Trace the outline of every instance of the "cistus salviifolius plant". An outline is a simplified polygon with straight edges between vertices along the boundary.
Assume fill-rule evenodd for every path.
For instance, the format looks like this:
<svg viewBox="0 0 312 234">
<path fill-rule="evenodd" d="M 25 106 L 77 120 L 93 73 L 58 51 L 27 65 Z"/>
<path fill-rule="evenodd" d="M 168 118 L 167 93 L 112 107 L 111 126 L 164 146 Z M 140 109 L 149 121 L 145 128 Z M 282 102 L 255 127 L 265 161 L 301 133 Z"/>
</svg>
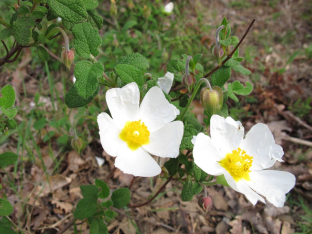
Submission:
<svg viewBox="0 0 312 234">
<path fill-rule="evenodd" d="M 49 54 L 45 46 L 58 37 L 63 37 L 65 47 L 58 50 L 63 64 L 69 69 L 74 68 L 74 82 L 67 91 L 64 100 L 67 108 L 75 109 L 81 107 L 91 108 L 96 104 L 103 112 L 95 116 L 78 114 L 69 131 L 72 136 L 71 146 L 80 153 L 86 144 L 77 131 L 76 127 L 79 121 L 92 120 L 97 122 L 99 137 L 95 134 L 90 137 L 99 139 L 104 151 L 115 159 L 115 166 L 109 174 L 110 176 L 117 169 L 127 174 L 143 177 L 160 177 L 166 182 L 150 197 L 138 204 L 131 203 L 131 194 L 129 188 L 110 189 L 104 180 L 96 179 L 95 183 L 80 186 L 82 197 L 74 209 L 72 222 L 77 232 L 75 220 L 82 220 L 88 223 L 91 234 L 108 233 L 107 225 L 118 215 L 117 209 L 137 208 L 148 204 L 154 200 L 170 181 L 174 180 L 182 184 L 181 197 L 183 201 L 189 201 L 199 193 L 199 204 L 207 213 L 212 207 L 212 198 L 207 193 L 206 187 L 218 184 L 230 187 L 242 194 L 254 205 L 259 201 L 264 202 L 268 201 L 277 207 L 282 207 L 286 199 L 285 195 L 295 186 L 295 178 L 291 173 L 266 169 L 273 166 L 276 161 L 283 162 L 282 158 L 284 153 L 282 147 L 276 144 L 271 132 L 265 124 L 255 124 L 245 136 L 242 123 L 229 117 L 227 102 L 229 98 L 239 103 L 238 95 L 248 96 L 254 88 L 250 82 L 243 84 L 239 81 L 229 82 L 232 70 L 249 76 L 251 72 L 240 63 L 245 59 L 239 56 L 239 47 L 256 20 L 252 20 L 241 39 L 231 35 L 231 24 L 224 18 L 215 32 L 215 43 L 210 49 L 217 66 L 208 73 L 200 61 L 203 54 L 188 55 L 183 53 L 179 59 L 171 60 L 166 63 L 161 77 L 150 68 L 150 61 L 142 54 L 129 50 L 106 68 L 101 61 L 103 57 L 110 56 L 101 51 L 102 39 L 99 33 L 103 24 L 103 19 L 96 9 L 99 4 L 97 0 L 34 0 L 32 1 L 19 1 L 14 6 L 14 13 L 8 21 L 0 16 L 0 23 L 6 27 L 0 33 L 0 37 L 7 53 L 0 61 L 0 66 L 14 62 L 23 49 L 31 47 L 36 48 L 38 57 L 48 66 Z M 0 125 L 2 133 L 16 127 L 15 116 L 18 111 L 14 108 L 15 92 L 11 85 L 7 85 L 1 88 L 0 106 Z M 190 107 L 194 99 L 200 99 L 205 110 L 203 124 L 190 112 Z M 16 162 L 18 156 L 10 151 L 0 155 L 0 165 L 3 167 Z M 10 215 L 14 209 L 5 198 L 0 198 L 0 216 Z M 174 10 L 174 3 L 168 3 L 159 9 L 160 17 L 170 16 Z M 118 13 L 117 2 L 111 0 L 109 10 L 114 22 Z M 143 6 L 142 11 L 142 18 L 148 19 L 153 12 L 149 6 Z M 10 51 L 3 40 L 12 37 L 16 40 Z M 121 30 L 123 34 L 131 34 L 130 29 L 136 24 L 130 23 Z M 117 39 L 117 31 L 112 40 L 112 45 L 116 48 L 123 42 Z M 11 227 L 3 226 L 1 230 L 11 233 L 15 233 Z M 157 157 L 168 158 L 164 165 L 160 165 Z M 105 100 L 106 105 L 98 106 L 98 99 Z M 54 23 L 58 17 L 62 22 L 62 26 Z M 43 20 L 48 21 L 48 27 L 42 27 Z M 134 7 L 133 2 L 129 0 L 128 7 Z M 161 58 L 168 58 L 165 50 Z M 69 37 L 74 41 L 71 49 Z M 71 226 L 67 225 L 62 234 Z M 210 127 L 210 136 L 206 131 Z"/>
</svg>

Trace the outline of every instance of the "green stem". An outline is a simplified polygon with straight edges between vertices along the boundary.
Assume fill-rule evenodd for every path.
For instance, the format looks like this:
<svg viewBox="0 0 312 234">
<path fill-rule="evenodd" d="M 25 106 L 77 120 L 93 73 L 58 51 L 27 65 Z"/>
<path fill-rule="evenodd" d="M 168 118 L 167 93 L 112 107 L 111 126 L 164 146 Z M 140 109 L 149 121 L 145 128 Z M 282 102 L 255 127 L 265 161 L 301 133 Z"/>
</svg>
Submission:
<svg viewBox="0 0 312 234">
<path fill-rule="evenodd" d="M 55 31 L 59 31 L 62 35 L 64 39 L 65 45 L 66 52 L 67 51 L 71 50 L 69 48 L 69 40 L 66 33 L 65 32 L 62 28 L 58 27 L 54 28 L 54 29 L 50 31 L 46 37 L 48 38 L 53 35 Z"/>
<path fill-rule="evenodd" d="M 51 100 L 54 113 L 55 111 L 54 96 L 54 91 L 53 93 L 54 87 L 53 80 L 51 79 L 49 69 L 48 64 L 49 63 L 45 62 L 45 67 L 47 74 L 50 88 L 51 98 Z"/>
<path fill-rule="evenodd" d="M 195 87 L 191 97 L 188 102 L 186 108 L 185 108 L 180 116 L 179 120 L 183 121 L 184 116 L 186 113 L 196 94 L 200 87 L 203 83 L 207 83 L 206 84 L 211 90 L 211 86 L 209 82 L 206 78 L 201 78 L 197 83 Z"/>
<path fill-rule="evenodd" d="M 7 22 L 0 16 L 0 24 L 2 24 L 8 28 L 11 28 L 11 25 Z"/>
</svg>

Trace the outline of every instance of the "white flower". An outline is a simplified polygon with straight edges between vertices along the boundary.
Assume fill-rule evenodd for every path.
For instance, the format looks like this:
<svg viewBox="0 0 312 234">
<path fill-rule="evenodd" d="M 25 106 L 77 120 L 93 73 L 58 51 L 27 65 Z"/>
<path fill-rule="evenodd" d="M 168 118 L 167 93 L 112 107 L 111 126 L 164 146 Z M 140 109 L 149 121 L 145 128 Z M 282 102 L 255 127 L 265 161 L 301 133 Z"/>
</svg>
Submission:
<svg viewBox="0 0 312 234">
<path fill-rule="evenodd" d="M 73 80 L 72 80 L 75 85 L 76 79 L 76 78 L 77 77 L 73 76 Z"/>
<path fill-rule="evenodd" d="M 170 2 L 169 3 L 165 5 L 164 11 L 169 14 L 172 13 L 174 7 L 174 3 Z"/>
<path fill-rule="evenodd" d="M 239 121 L 235 121 L 230 117 L 225 119 L 217 115 L 213 115 L 210 122 L 210 129 L 211 137 L 200 132 L 192 141 L 194 145 L 193 155 L 195 163 L 203 170 L 207 173 L 215 176 L 224 175 L 227 182 L 232 188 L 238 192 L 243 193 L 254 206 L 259 200 L 265 203 L 264 199 L 260 195 L 264 196 L 267 200 L 277 207 L 283 207 L 286 198 L 285 194 L 289 192 L 295 185 L 295 176 L 288 172 L 271 170 L 262 170 L 273 166 L 277 160 L 282 161 L 282 157 L 284 153 L 282 147 L 276 144 L 273 136 L 270 130 L 265 124 L 259 123 L 252 127 L 244 139 L 244 129 L 242 125 Z"/>
<path fill-rule="evenodd" d="M 182 139 L 184 126 L 181 121 L 173 121 L 179 113 L 179 110 L 173 105 L 168 102 L 160 88 L 155 86 L 150 89 L 145 96 L 140 106 L 139 104 L 140 94 L 137 84 L 133 82 L 121 88 L 114 88 L 107 91 L 106 95 L 106 99 L 112 118 L 108 114 L 104 113 L 99 114 L 97 118 L 101 143 L 105 151 L 111 156 L 116 157 L 115 166 L 125 173 L 137 176 L 151 177 L 159 174 L 162 170 L 150 154 L 161 157 L 176 158 L 179 153 L 179 147 Z"/>
<path fill-rule="evenodd" d="M 174 75 L 173 73 L 169 72 L 167 72 L 164 77 L 162 77 L 158 78 L 157 85 L 158 83 L 158 85 L 161 89 L 162 90 L 167 94 L 169 93 L 173 83 Z"/>
</svg>

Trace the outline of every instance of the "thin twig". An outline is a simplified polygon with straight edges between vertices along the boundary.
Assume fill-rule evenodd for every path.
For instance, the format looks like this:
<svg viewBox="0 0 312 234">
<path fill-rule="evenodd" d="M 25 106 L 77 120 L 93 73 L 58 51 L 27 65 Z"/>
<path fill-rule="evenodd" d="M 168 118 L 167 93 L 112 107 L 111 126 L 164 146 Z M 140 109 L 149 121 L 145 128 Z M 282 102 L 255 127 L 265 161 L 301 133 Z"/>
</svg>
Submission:
<svg viewBox="0 0 312 234">
<path fill-rule="evenodd" d="M 107 176 L 105 180 L 106 184 L 108 182 L 113 175 L 117 168 L 114 166 L 113 170 L 112 168 L 109 174 Z"/>
<path fill-rule="evenodd" d="M 7 55 L 8 57 L 9 52 L 7 47 L 4 41 L 2 39 L 1 41 L 5 48 Z"/>
<path fill-rule="evenodd" d="M 167 180 L 162 186 L 155 194 L 154 196 L 153 196 L 145 202 L 140 204 L 135 204 L 137 205 L 129 203 L 128 206 L 130 208 L 137 208 L 148 204 L 154 200 L 158 195 L 166 186 L 166 185 L 172 180 L 173 176 L 170 176 Z"/>
<path fill-rule="evenodd" d="M 14 58 L 10 60 L 7 60 L 6 58 L 5 62 L 7 63 L 11 63 L 15 62 L 19 55 L 22 50 L 22 48 L 20 48 L 17 52 Z"/>
<path fill-rule="evenodd" d="M 64 226 L 63 230 L 62 228 L 59 232 L 56 233 L 58 234 L 62 234 L 72 226 L 74 222 L 74 219 L 72 219 Z"/>
<path fill-rule="evenodd" d="M 54 58 L 62 63 L 64 62 L 60 59 L 62 58 L 60 58 L 48 49 L 47 47 L 43 46 L 43 48 L 45 48 L 50 55 Z"/>
<path fill-rule="evenodd" d="M 241 44 L 247 35 L 253 25 L 255 21 L 255 19 L 253 19 L 243 36 L 239 42 L 233 50 L 222 63 L 220 67 L 220 65 L 217 66 L 211 71 L 204 76 L 204 78 L 206 78 L 210 76 L 214 73 L 225 64 L 228 60 L 232 58 L 233 55 L 238 48 Z"/>
<path fill-rule="evenodd" d="M 129 191 L 134 183 L 134 181 L 136 177 L 134 175 L 129 186 Z"/>
<path fill-rule="evenodd" d="M 310 147 L 312 147 L 312 142 L 310 141 L 303 140 L 301 139 L 288 136 L 285 136 L 281 139 L 288 141 L 299 144 L 304 145 Z"/>
</svg>

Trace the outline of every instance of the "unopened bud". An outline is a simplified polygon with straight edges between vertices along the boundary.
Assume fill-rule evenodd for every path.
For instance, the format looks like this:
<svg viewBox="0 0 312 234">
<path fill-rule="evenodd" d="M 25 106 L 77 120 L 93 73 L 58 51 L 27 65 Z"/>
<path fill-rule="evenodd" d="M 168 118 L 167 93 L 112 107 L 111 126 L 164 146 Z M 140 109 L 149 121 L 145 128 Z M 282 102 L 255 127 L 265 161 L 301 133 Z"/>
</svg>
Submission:
<svg viewBox="0 0 312 234">
<path fill-rule="evenodd" d="M 207 196 L 205 197 L 202 195 L 200 195 L 198 199 L 198 205 L 206 212 L 210 211 L 212 209 L 213 205 L 213 201 L 211 196 Z"/>
<path fill-rule="evenodd" d="M 114 47 L 118 47 L 119 43 L 116 37 L 116 34 L 113 35 L 114 37 L 113 43 Z"/>
<path fill-rule="evenodd" d="M 162 53 L 162 59 L 163 61 L 167 61 L 169 57 L 169 53 L 164 49 Z"/>
<path fill-rule="evenodd" d="M 220 66 L 222 63 L 222 56 L 224 55 L 224 51 L 222 47 L 222 45 L 219 49 L 218 46 L 214 45 L 211 48 L 211 52 L 214 57 L 217 61 Z"/>
<path fill-rule="evenodd" d="M 217 86 L 216 86 L 211 89 L 208 87 L 202 89 L 200 94 L 200 98 L 204 108 L 211 117 L 213 114 L 217 114 L 221 109 L 223 105 L 223 92 L 221 88 Z"/>
<path fill-rule="evenodd" d="M 71 144 L 72 148 L 78 152 L 79 153 L 85 148 L 85 144 L 82 138 L 80 137 L 76 137 L 78 138 L 73 138 L 71 142 Z"/>
<path fill-rule="evenodd" d="M 150 8 L 145 5 L 144 4 L 143 13 L 143 17 L 147 19 L 148 19 L 151 13 L 151 8 Z"/>
<path fill-rule="evenodd" d="M 18 11 L 20 7 L 18 4 L 14 4 L 15 10 Z"/>
<path fill-rule="evenodd" d="M 61 55 L 61 58 L 63 62 L 66 66 L 69 70 L 74 60 L 75 54 L 75 49 L 68 50 L 68 52 L 64 47 Z"/>
<path fill-rule="evenodd" d="M 110 10 L 110 14 L 113 16 L 116 16 L 117 14 L 117 10 L 116 1 L 115 0 L 111 0 Z"/>
<path fill-rule="evenodd" d="M 187 75 L 188 74 L 183 75 L 182 80 L 182 85 L 186 88 L 187 88 L 188 91 L 191 92 L 193 87 L 196 82 L 195 76 L 194 73 L 191 72 L 191 73 Z"/>
</svg>

